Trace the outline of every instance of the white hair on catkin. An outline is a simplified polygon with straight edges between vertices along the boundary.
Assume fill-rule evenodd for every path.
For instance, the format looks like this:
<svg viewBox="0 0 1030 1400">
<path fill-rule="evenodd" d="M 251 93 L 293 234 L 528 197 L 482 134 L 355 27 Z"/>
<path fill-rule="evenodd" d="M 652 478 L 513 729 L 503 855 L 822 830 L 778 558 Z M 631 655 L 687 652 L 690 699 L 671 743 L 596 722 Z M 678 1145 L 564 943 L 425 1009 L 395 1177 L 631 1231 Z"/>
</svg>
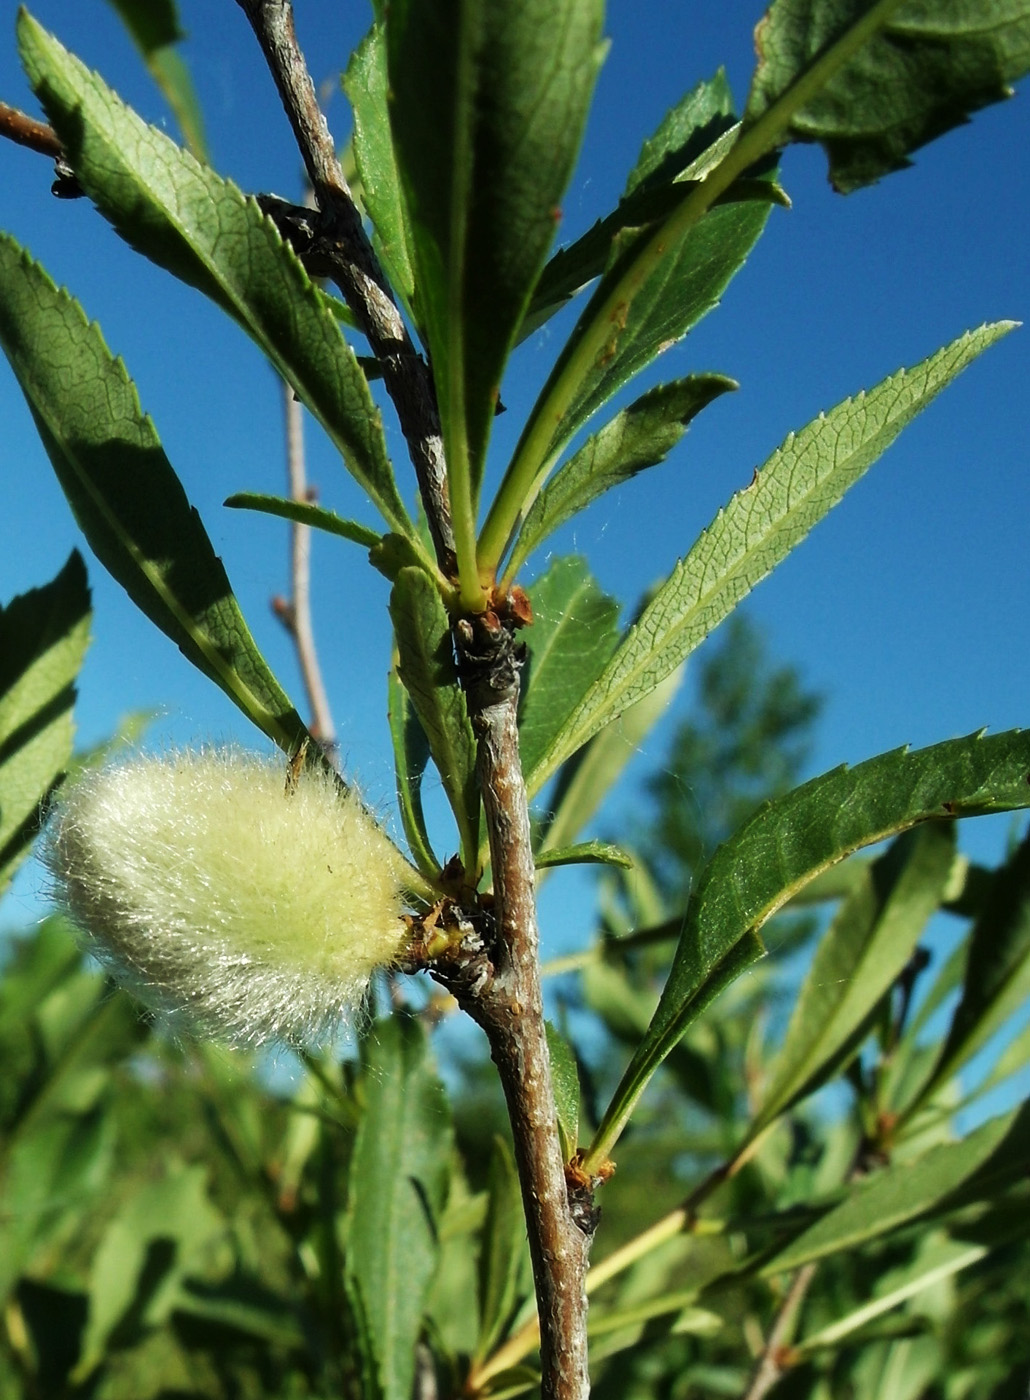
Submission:
<svg viewBox="0 0 1030 1400">
<path fill-rule="evenodd" d="M 157 1013 L 199 1033 L 241 1044 L 310 1043 L 327 1037 L 358 1005 L 374 970 L 398 959 L 407 938 L 402 918 L 405 861 L 353 792 L 342 789 L 330 773 L 307 767 L 288 793 L 283 764 L 234 750 L 202 750 L 134 760 L 88 772 L 62 789 L 43 852 L 58 898 L 86 936 L 86 946 L 122 983 Z"/>
</svg>

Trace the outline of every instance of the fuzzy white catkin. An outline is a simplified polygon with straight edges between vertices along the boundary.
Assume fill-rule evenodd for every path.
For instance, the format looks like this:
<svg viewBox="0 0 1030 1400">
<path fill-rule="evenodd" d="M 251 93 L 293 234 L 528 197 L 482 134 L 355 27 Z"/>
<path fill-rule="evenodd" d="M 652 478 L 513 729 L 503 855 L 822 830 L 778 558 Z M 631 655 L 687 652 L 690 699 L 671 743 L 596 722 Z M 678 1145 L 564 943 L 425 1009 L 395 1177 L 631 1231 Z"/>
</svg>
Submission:
<svg viewBox="0 0 1030 1400">
<path fill-rule="evenodd" d="M 45 847 L 45 858 L 56 885 L 55 894 L 87 936 L 87 947 L 134 993 L 154 1010 L 201 1033 L 241 1044 L 310 1042 L 326 1036 L 358 1003 L 374 970 L 397 959 L 405 944 L 402 856 L 352 792 L 342 791 L 329 774 L 305 768 L 292 792 L 286 792 L 284 765 L 238 751 L 209 750 L 143 758 L 88 772 L 62 792 Z"/>
</svg>

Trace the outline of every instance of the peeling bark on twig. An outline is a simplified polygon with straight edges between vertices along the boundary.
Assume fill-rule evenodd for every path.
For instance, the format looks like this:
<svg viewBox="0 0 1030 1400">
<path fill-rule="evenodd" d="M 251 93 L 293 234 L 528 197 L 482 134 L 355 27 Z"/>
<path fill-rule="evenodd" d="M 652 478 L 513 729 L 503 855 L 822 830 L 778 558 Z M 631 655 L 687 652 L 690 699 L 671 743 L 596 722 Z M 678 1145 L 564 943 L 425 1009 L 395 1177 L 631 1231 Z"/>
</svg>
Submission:
<svg viewBox="0 0 1030 1400">
<path fill-rule="evenodd" d="M 436 398 L 428 368 L 413 345 L 363 227 L 340 164 L 308 70 L 295 36 L 290 0 L 237 0 L 252 25 L 272 74 L 304 160 L 319 214 L 314 230 L 318 253 L 357 319 L 383 369 L 385 385 L 395 405 L 425 505 L 439 563 L 447 575 L 454 573 L 454 543 L 448 502 L 445 465 Z"/>
</svg>

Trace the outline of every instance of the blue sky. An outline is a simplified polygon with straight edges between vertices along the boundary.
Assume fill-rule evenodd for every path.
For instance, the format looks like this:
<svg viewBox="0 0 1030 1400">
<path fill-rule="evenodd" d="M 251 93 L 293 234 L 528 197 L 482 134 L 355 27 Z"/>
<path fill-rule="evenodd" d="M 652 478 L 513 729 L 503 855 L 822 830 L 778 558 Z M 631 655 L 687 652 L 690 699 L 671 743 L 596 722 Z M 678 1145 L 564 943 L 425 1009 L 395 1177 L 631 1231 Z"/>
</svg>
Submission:
<svg viewBox="0 0 1030 1400">
<path fill-rule="evenodd" d="M 718 308 L 644 382 L 706 369 L 731 374 L 742 386 L 699 418 L 670 461 L 599 503 L 554 542 L 555 552 L 584 552 L 604 588 L 628 605 L 668 571 L 718 509 L 792 429 L 986 319 L 1029 317 L 1030 279 L 1024 232 L 1030 223 L 1030 102 L 1025 95 L 989 110 L 917 155 L 914 167 L 846 200 L 831 193 L 818 149 L 790 149 L 781 174 L 794 208 L 774 211 L 764 236 Z M 1029 691 L 1030 327 L 1007 337 L 945 393 L 747 604 L 778 659 L 794 662 L 827 701 L 812 772 L 894 747 L 1026 724 Z M 0 143 L 0 221 L 77 295 L 126 363 L 225 564 L 252 628 L 288 690 L 301 697 L 291 650 L 267 603 L 286 587 L 286 537 L 281 523 L 221 508 L 233 490 L 283 490 L 281 407 L 277 388 L 255 349 L 218 310 L 133 255 L 84 201 L 54 201 L 44 158 Z M 615 202 L 642 141 L 687 88 L 725 63 L 739 105 L 746 96 L 757 7 L 613 0 L 606 28 L 612 42 L 580 166 L 564 204 L 562 237 L 574 237 Z M 257 738 L 222 695 L 195 673 L 90 560 L 96 616 L 78 707 L 81 741 L 101 740 L 126 710 L 157 711 L 151 734 L 158 744 Z M 345 764 L 380 810 L 388 810 L 394 780 L 383 705 L 388 661 L 387 586 L 354 546 L 322 536 L 314 546 L 315 623 Z M 248 190 L 297 195 L 300 173 L 286 124 L 246 23 L 232 0 L 180 0 L 188 59 L 205 111 L 214 166 Z M 79 539 L 12 376 L 0 365 L 0 464 L 7 508 L 0 520 L 0 597 L 51 579 Z M 37 0 L 32 12 L 148 118 L 175 132 L 169 113 L 104 0 Z M 299 5 L 299 32 L 317 81 L 332 83 L 370 17 L 366 5 Z M 558 325 L 526 343 L 514 362 L 494 445 L 497 469 L 561 342 Z M 312 427 L 308 435 L 311 474 L 327 506 L 376 524 L 347 475 Z M 12 5 L 0 44 L 0 98 L 36 110 L 16 61 Z M 966 846 L 985 856 L 997 850 L 1010 824 L 995 820 L 967 833 Z M 661 760 L 664 730 L 638 758 L 619 800 L 633 800 L 633 778 Z M 346 105 L 337 92 L 328 111 L 338 141 L 348 133 Z M 403 481 L 410 481 L 397 429 L 389 427 Z M 19 906 L 32 907 L 31 883 L 20 882 Z"/>
</svg>

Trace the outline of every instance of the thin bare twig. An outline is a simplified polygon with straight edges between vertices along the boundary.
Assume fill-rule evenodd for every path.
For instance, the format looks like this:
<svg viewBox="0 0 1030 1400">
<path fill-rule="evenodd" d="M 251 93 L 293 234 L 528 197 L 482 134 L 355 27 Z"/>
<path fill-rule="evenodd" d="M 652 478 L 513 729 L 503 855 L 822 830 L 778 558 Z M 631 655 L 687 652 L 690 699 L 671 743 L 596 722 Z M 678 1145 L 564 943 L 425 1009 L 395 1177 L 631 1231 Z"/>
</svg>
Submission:
<svg viewBox="0 0 1030 1400">
<path fill-rule="evenodd" d="M 743 1400 L 761 1400 L 779 1379 L 790 1363 L 789 1348 L 800 1308 L 817 1270 L 817 1263 L 813 1261 L 797 1269 L 766 1339 L 765 1345 L 753 1373 Z"/>
<path fill-rule="evenodd" d="M 0 102 L 0 136 L 53 159 L 55 163 L 55 179 L 51 189 L 54 194 L 65 199 L 80 198 L 84 193 L 65 158 L 63 148 L 55 131 L 48 125 L 5 103 Z"/>
<path fill-rule="evenodd" d="M 446 471 L 435 392 L 428 368 L 415 349 L 366 234 L 340 165 L 316 91 L 296 38 L 291 0 L 237 0 L 250 22 L 269 67 L 301 152 L 321 219 L 319 256 L 328 260 L 332 275 L 382 366 L 385 384 L 395 405 L 416 474 L 439 562 L 446 575 L 454 573 L 454 542 L 447 491 Z"/>
<path fill-rule="evenodd" d="M 0 136 L 57 160 L 63 158 L 63 149 L 56 133 L 50 126 L 29 116 L 21 111 L 0 101 Z"/>
<path fill-rule="evenodd" d="M 762 1400 L 787 1368 L 795 1363 L 796 1357 L 791 1347 L 799 1311 L 818 1269 L 818 1261 L 811 1261 L 798 1269 L 794 1275 L 778 1311 L 752 1375 L 748 1388 L 741 1400 Z M 856 1148 L 853 1160 L 845 1179 L 850 1185 L 860 1180 L 879 1162 L 880 1146 L 863 1138 Z M 898 981 L 904 987 L 906 975 L 904 971 Z"/>
<path fill-rule="evenodd" d="M 335 748 L 335 730 L 318 659 L 312 624 L 310 594 L 310 561 L 311 531 L 309 526 L 295 521 L 290 523 L 290 559 L 291 593 L 289 599 L 274 599 L 273 608 L 293 640 L 309 707 L 309 730 L 328 753 Z M 303 409 L 288 385 L 283 384 L 289 489 L 290 499 L 304 503 L 310 499 L 307 481 L 303 433 Z"/>
</svg>

